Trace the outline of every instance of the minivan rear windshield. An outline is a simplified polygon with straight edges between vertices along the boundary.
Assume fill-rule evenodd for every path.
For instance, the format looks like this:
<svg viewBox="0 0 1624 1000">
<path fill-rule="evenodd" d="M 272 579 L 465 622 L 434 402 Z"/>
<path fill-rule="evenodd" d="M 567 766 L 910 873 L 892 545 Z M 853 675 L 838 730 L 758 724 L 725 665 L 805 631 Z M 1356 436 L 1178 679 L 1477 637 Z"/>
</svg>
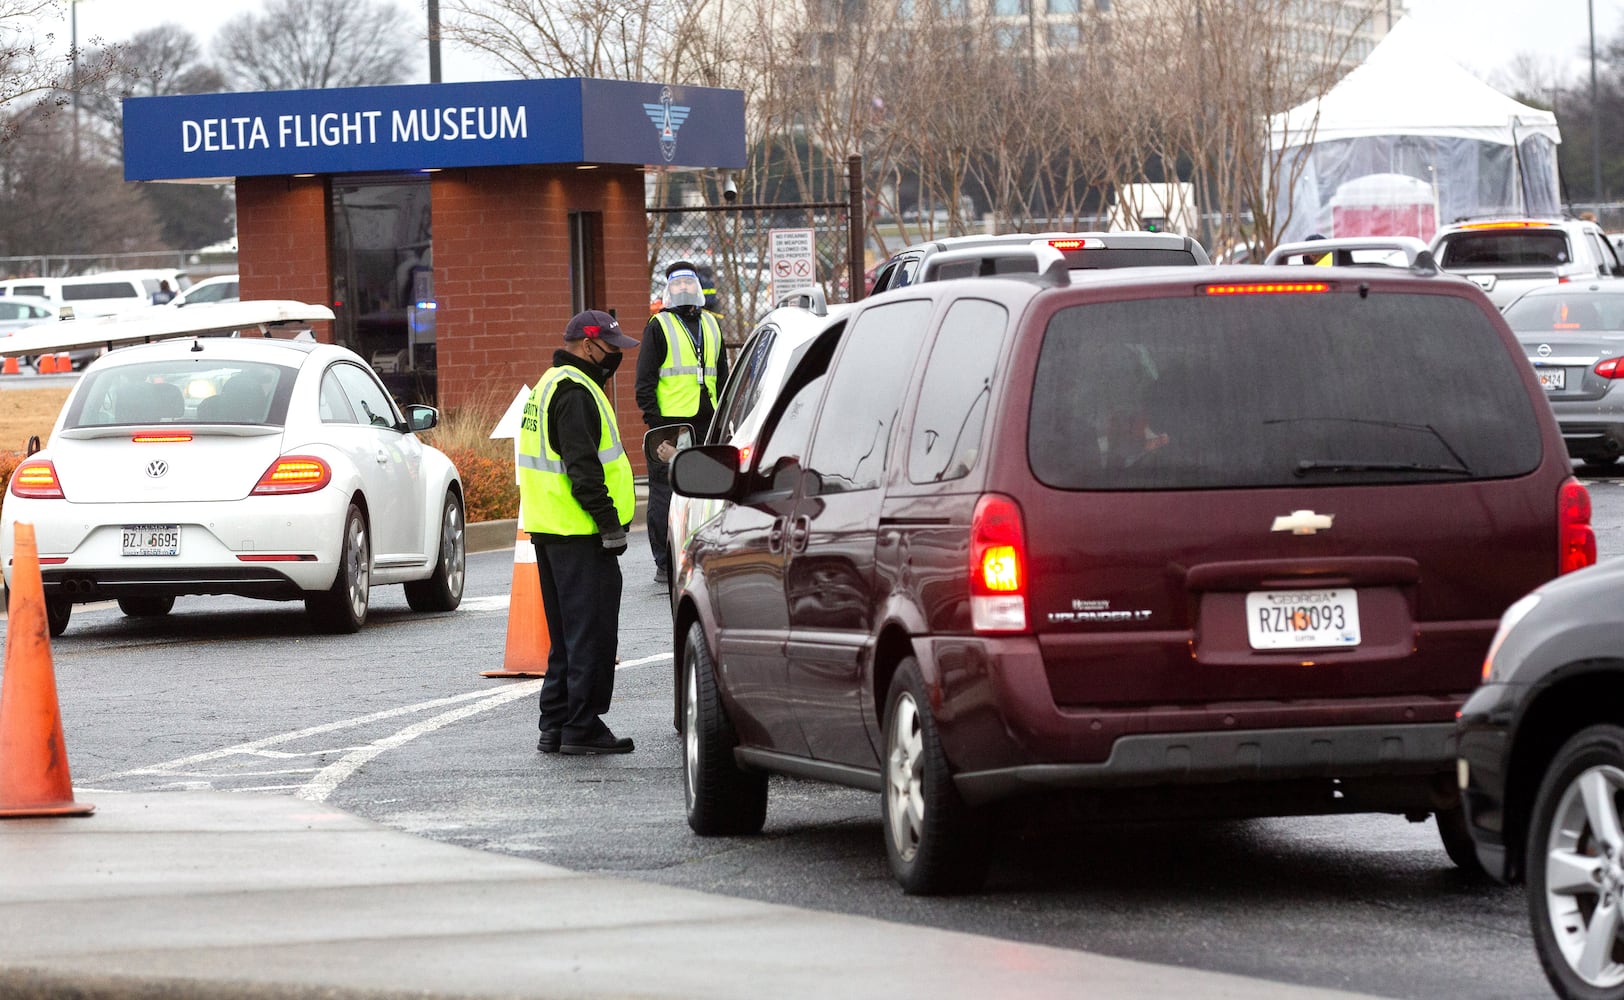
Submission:
<svg viewBox="0 0 1624 1000">
<path fill-rule="evenodd" d="M 63 284 L 61 288 L 62 301 L 82 301 L 117 298 L 139 298 L 140 294 L 135 284 L 128 281 Z"/>
<path fill-rule="evenodd" d="M 1541 433 L 1521 371 L 1481 308 L 1461 297 L 1419 294 L 1329 294 L 1162 298 L 1081 305 L 1058 311 L 1045 331 L 1033 388 L 1028 435 L 1029 464 L 1039 480 L 1052 487 L 1081 490 L 1145 490 L 1328 485 L 1485 479 L 1527 473 L 1541 461 Z"/>
<path fill-rule="evenodd" d="M 1565 233 L 1557 229 L 1544 230 L 1490 230 L 1461 232 L 1445 237 L 1440 247 L 1439 266 L 1457 268 L 1479 266 L 1517 266 L 1554 268 L 1573 262 L 1573 256 Z"/>
</svg>

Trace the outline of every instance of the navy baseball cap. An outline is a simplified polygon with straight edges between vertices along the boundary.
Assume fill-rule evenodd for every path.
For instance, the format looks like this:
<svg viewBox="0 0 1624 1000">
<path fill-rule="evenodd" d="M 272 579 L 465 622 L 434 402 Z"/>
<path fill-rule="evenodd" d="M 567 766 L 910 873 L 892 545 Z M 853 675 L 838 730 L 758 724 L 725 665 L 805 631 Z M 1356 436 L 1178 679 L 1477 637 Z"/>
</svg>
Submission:
<svg viewBox="0 0 1624 1000">
<path fill-rule="evenodd" d="M 597 339 L 609 344 L 623 349 L 637 347 L 640 341 L 624 334 L 617 320 L 607 313 L 599 310 L 587 310 L 576 315 L 569 321 L 564 336 L 565 341 L 585 339 Z"/>
</svg>

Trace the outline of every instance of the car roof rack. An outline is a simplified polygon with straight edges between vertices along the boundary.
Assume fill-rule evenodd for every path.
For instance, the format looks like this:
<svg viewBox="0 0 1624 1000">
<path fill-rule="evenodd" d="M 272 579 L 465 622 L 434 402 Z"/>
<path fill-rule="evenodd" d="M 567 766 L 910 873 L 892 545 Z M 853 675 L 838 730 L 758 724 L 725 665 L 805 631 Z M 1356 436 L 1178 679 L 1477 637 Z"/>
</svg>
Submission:
<svg viewBox="0 0 1624 1000">
<path fill-rule="evenodd" d="M 813 285 L 787 293 L 778 297 L 774 304 L 774 308 L 794 307 L 804 309 L 816 316 L 826 316 L 828 312 L 826 294 L 820 285 Z"/>
<path fill-rule="evenodd" d="M 940 252 L 927 259 L 916 282 L 925 282 L 964 277 L 1001 277 L 1035 282 L 1046 287 L 1063 287 L 1071 283 L 1065 255 L 1045 240 L 1039 239 L 1027 244 L 997 245 Z M 1031 264 L 1016 270 L 999 267 L 1012 261 Z"/>
</svg>

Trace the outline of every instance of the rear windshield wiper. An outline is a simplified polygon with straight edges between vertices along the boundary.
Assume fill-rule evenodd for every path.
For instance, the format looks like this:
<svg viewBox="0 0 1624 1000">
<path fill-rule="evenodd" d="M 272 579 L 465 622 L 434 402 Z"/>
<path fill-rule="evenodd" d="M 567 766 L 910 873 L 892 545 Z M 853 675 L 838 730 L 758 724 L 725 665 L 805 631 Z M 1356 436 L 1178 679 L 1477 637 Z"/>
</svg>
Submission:
<svg viewBox="0 0 1624 1000">
<path fill-rule="evenodd" d="M 1429 424 L 1418 424 L 1396 421 L 1338 417 L 1270 418 L 1262 422 L 1266 425 L 1301 422 L 1326 421 L 1368 425 L 1400 430 L 1424 432 L 1431 435 L 1457 463 L 1456 467 L 1401 463 L 1341 462 L 1306 460 L 1299 461 L 1294 474 L 1301 476 L 1308 472 L 1323 469 L 1329 471 L 1414 471 L 1445 472 L 1470 475 L 1469 467 L 1462 456 L 1436 428 Z"/>
<path fill-rule="evenodd" d="M 1447 474 L 1469 476 L 1471 470 L 1459 465 L 1444 465 L 1382 461 L 1317 460 L 1305 459 L 1297 461 L 1293 474 L 1301 478 L 1312 473 L 1369 472 L 1383 472 L 1388 471 Z"/>
</svg>

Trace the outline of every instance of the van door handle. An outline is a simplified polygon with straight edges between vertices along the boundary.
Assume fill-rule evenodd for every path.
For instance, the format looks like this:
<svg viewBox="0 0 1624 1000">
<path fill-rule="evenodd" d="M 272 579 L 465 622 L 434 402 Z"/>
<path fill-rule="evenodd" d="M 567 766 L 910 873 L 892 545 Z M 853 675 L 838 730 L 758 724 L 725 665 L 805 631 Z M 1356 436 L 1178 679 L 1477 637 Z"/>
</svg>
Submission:
<svg viewBox="0 0 1624 1000">
<path fill-rule="evenodd" d="M 810 533 L 810 520 L 808 516 L 803 515 L 796 518 L 790 530 L 789 547 L 792 552 L 801 552 L 805 551 Z"/>
<path fill-rule="evenodd" d="M 786 518 L 780 517 L 773 522 L 768 534 L 767 546 L 769 553 L 777 553 L 783 551 L 784 543 Z"/>
</svg>

